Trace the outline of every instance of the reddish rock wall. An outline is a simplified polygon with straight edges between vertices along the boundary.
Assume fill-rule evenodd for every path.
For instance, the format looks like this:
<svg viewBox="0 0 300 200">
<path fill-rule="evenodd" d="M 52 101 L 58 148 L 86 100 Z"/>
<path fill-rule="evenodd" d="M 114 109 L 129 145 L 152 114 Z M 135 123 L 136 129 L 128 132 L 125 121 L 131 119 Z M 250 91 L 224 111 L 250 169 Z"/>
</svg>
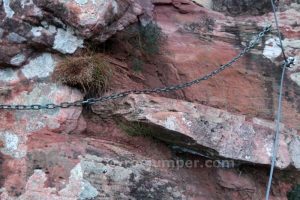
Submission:
<svg viewBox="0 0 300 200">
<path fill-rule="evenodd" d="M 130 112 L 113 116 L 113 111 L 119 109 L 120 101 L 100 105 L 98 114 L 93 113 L 89 108 L 75 108 L 46 111 L 0 111 L 0 200 L 19 199 L 59 200 L 82 199 L 263 199 L 267 180 L 272 132 L 272 128 L 263 126 L 272 124 L 276 111 L 281 59 L 276 33 L 273 29 L 258 46 L 228 70 L 210 80 L 181 91 L 149 97 L 145 101 L 157 98 L 160 103 L 156 108 L 155 103 L 144 105 L 144 109 L 160 108 L 164 103 L 169 115 L 182 114 L 182 104 L 197 105 L 210 111 L 226 113 L 219 118 L 224 119 L 228 116 L 238 116 L 244 120 L 238 130 L 234 120 L 227 124 L 227 132 L 217 135 L 211 130 L 208 135 L 214 142 L 223 141 L 210 148 L 219 151 L 229 159 L 235 159 L 236 166 L 230 170 L 221 165 L 212 167 L 205 164 L 218 160 L 223 162 L 224 157 L 209 157 L 203 153 L 209 146 L 199 136 L 209 133 L 198 129 L 193 131 L 179 130 L 165 141 L 143 136 L 135 137 L 129 135 L 127 125 L 131 119 L 123 120 Z M 74 101 L 84 97 L 79 90 L 53 82 L 51 77 L 54 69 L 66 54 L 77 56 L 82 53 L 81 49 L 91 44 L 97 51 L 107 54 L 110 63 L 116 70 L 107 94 L 128 89 L 165 86 L 192 80 L 213 70 L 225 63 L 240 52 L 266 24 L 274 23 L 273 13 L 269 13 L 269 5 L 265 7 L 252 7 L 244 1 L 239 1 L 236 6 L 232 6 L 234 1 L 221 8 L 225 13 L 213 11 L 213 3 L 208 0 L 154 0 L 152 5 L 151 1 L 116 0 L 102 1 L 82 0 L 64 1 L 60 0 L 48 1 L 40 0 L 26 1 L 1 0 L 0 7 L 0 104 L 35 104 L 60 103 L 64 101 Z M 299 174 L 294 168 L 298 168 L 299 155 L 300 85 L 299 39 L 300 35 L 299 16 L 300 6 L 294 0 L 280 5 L 279 20 L 287 55 L 296 57 L 295 66 L 287 71 L 283 107 L 283 123 L 288 137 L 283 139 L 280 155 L 282 163 L 276 164 L 285 171 L 276 171 L 272 191 L 272 199 L 286 199 L 286 194 L 299 180 Z M 128 44 L 120 35 L 128 33 L 124 29 L 132 23 L 139 22 L 144 26 L 153 19 L 162 30 L 164 36 L 159 53 L 151 56 L 146 56 L 136 48 Z M 230 134 L 238 134 L 249 133 L 248 129 L 241 129 L 255 119 L 255 132 L 258 139 L 253 142 L 251 164 L 239 162 L 246 159 L 241 157 Z M 132 67 L 132 55 L 136 56 L 144 62 L 141 72 L 135 72 Z M 190 134 L 201 148 L 189 148 L 181 134 Z M 148 126 L 157 131 L 156 135 L 163 135 L 159 122 L 152 119 Z M 181 166 L 179 162 L 188 160 L 200 164 L 195 167 Z M 134 112 L 143 112 L 141 108 L 124 103 L 125 109 L 135 108 Z M 138 126 L 139 134 L 145 134 L 149 129 Z M 172 128 L 173 121 L 169 120 L 166 128 Z M 239 144 L 245 144 L 247 149 L 247 141 L 238 140 Z M 230 146 L 221 138 L 229 138 Z M 216 119 L 210 119 L 211 124 L 216 123 Z M 180 143 L 172 143 L 171 137 Z M 191 115 L 197 111 L 193 110 L 186 115 Z M 140 118 L 131 121 L 144 121 Z M 260 1 L 259 5 L 264 5 L 264 1 Z M 268 135 L 265 141 L 262 135 Z M 244 138 L 252 139 L 246 134 Z M 229 16 L 228 12 L 237 16 Z"/>
</svg>

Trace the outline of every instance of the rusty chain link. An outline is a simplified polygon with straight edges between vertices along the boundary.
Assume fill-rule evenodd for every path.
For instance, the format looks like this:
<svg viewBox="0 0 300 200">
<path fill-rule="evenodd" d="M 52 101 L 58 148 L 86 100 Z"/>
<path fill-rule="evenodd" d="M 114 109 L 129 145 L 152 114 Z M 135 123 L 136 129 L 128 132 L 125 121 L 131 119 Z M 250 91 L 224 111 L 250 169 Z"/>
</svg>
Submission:
<svg viewBox="0 0 300 200">
<path fill-rule="evenodd" d="M 207 80 L 218 74 L 231 66 L 236 62 L 248 52 L 256 45 L 258 44 L 262 37 L 271 30 L 271 25 L 268 25 L 258 34 L 254 40 L 250 41 L 249 45 L 244 48 L 239 54 L 230 61 L 224 65 L 208 74 L 204 76 L 189 82 L 184 83 L 165 87 L 149 89 L 135 90 L 131 90 L 113 94 L 108 96 L 104 96 L 97 98 L 91 98 L 86 100 L 82 100 L 73 102 L 63 102 L 59 104 L 47 104 L 43 105 L 39 104 L 27 105 L 4 105 L 0 104 L 0 109 L 13 110 L 32 110 L 51 109 L 62 108 L 77 107 L 85 105 L 91 105 L 99 102 L 103 102 L 116 99 L 122 98 L 131 94 L 143 94 L 160 93 L 164 93 L 183 89 L 199 83 L 202 81 Z"/>
</svg>

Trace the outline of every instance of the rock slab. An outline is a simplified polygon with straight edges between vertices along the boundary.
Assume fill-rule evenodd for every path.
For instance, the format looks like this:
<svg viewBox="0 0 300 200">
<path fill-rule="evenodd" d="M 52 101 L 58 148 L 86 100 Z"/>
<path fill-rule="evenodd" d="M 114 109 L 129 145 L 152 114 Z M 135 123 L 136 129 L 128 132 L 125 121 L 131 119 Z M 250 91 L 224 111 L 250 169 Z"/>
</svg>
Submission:
<svg viewBox="0 0 300 200">
<path fill-rule="evenodd" d="M 257 118 L 246 118 L 246 116 L 233 114 L 223 110 L 195 103 L 160 97 L 155 97 L 147 95 L 131 95 L 114 106 L 114 114 L 122 116 L 127 120 L 131 122 L 138 122 L 153 127 L 160 128 L 150 133 L 154 136 L 172 144 L 180 145 L 186 148 L 201 150 L 208 150 L 210 156 L 224 157 L 230 159 L 238 160 L 257 164 L 270 165 L 271 159 L 273 140 L 275 132 L 275 123 L 273 122 Z M 300 170 L 299 160 L 300 156 L 297 152 L 299 151 L 297 145 L 300 140 L 296 130 L 287 128 L 282 125 L 281 130 L 280 145 L 276 167 L 283 169 L 292 165 Z M 92 107 L 95 113 L 101 113 L 102 105 Z"/>
</svg>

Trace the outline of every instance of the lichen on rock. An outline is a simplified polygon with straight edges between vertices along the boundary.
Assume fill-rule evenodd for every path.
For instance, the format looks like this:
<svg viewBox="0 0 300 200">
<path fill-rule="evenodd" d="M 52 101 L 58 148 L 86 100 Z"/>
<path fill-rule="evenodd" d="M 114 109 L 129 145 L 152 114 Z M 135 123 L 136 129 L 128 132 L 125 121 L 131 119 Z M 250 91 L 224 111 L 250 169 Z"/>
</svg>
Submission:
<svg viewBox="0 0 300 200">
<path fill-rule="evenodd" d="M 47 53 L 44 53 L 35 58 L 30 60 L 30 62 L 26 65 L 23 66 L 22 72 L 27 79 L 31 79 L 36 77 L 39 78 L 44 78 L 49 77 L 54 70 L 56 63 L 55 59 L 53 58 L 51 54 Z"/>
<path fill-rule="evenodd" d="M 278 86 L 282 69 L 283 58 L 269 1 L 247 0 L 89 0 L 0 0 L 0 108 L 11 107 L 0 111 L 0 199 L 7 200 L 140 199 L 168 199 L 173 200 L 196 199 L 262 199 L 268 179 L 268 169 L 271 163 L 275 130 L 275 117 L 277 110 Z M 280 138 L 272 191 L 272 199 L 286 199 L 286 195 L 300 179 L 299 125 L 300 115 L 300 64 L 299 59 L 300 7 L 296 0 L 277 1 L 279 25 L 287 57 L 295 57 L 295 64 L 286 70 Z M 139 89 L 152 88 L 163 88 L 199 78 L 225 64 L 240 53 L 248 45 L 256 39 L 257 34 L 268 24 L 273 24 L 272 30 L 266 34 L 258 44 L 228 69 L 213 77 L 185 89 L 162 94 L 160 90 L 151 90 L 151 95 L 124 93 L 110 98 L 112 94 L 129 90 L 134 93 Z M 30 105 L 31 110 L 15 110 L 12 108 L 29 108 L 22 105 Z M 67 108 L 54 108 L 56 104 Z M 48 104 L 48 109 L 39 109 Z"/>
<path fill-rule="evenodd" d="M 53 48 L 54 49 L 64 54 L 70 54 L 74 53 L 77 49 L 83 47 L 83 39 L 79 38 L 78 39 L 75 35 L 74 37 L 74 32 L 72 29 L 68 28 L 66 31 L 62 29 L 58 29 L 54 39 L 54 43 Z"/>
<path fill-rule="evenodd" d="M 3 131 L 5 132 L 0 132 L 0 140 L 3 142 L 4 146 L 5 147 L 1 148 L 0 149 L 2 153 L 13 157 L 14 158 L 19 159 L 25 156 L 27 151 L 19 149 L 20 138 L 19 140 L 19 138 L 15 133 L 7 131 Z"/>
</svg>

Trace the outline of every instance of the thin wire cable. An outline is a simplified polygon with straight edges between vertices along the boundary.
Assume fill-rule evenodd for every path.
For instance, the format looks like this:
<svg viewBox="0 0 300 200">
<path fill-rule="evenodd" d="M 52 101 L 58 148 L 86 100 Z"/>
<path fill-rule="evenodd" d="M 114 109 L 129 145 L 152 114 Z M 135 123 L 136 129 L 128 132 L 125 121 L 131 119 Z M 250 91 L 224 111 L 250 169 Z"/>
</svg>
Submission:
<svg viewBox="0 0 300 200">
<path fill-rule="evenodd" d="M 279 148 L 279 142 L 280 130 L 280 126 L 282 107 L 283 85 L 285 73 L 286 68 L 286 64 L 284 64 L 281 77 L 280 87 L 280 91 L 278 101 L 278 107 L 276 123 L 276 131 L 275 140 L 273 144 L 273 147 L 272 160 L 270 172 L 269 178 L 266 195 L 266 200 L 269 200 L 270 193 L 272 182 L 273 175 L 276 162 L 277 153 Z"/>
<path fill-rule="evenodd" d="M 275 5 L 273 0 L 271 0 L 275 21 L 281 48 L 283 57 L 284 57 L 284 63 L 281 76 L 278 103 L 278 107 L 276 121 L 276 129 L 275 140 L 273 144 L 273 148 L 272 157 L 271 167 L 269 177 L 266 194 L 266 200 L 269 200 L 270 193 L 271 189 L 273 176 L 274 170 L 276 163 L 277 154 L 279 147 L 280 127 L 281 116 L 282 110 L 282 99 L 284 78 L 287 65 L 288 65 L 288 61 L 286 56 L 282 42 L 281 35 L 278 22 Z"/>
<path fill-rule="evenodd" d="M 287 56 L 285 55 L 285 51 L 283 46 L 281 34 L 279 27 L 278 18 L 276 12 L 277 10 L 275 4 L 273 0 L 271 0 L 272 7 L 274 15 L 276 27 L 277 28 L 277 32 L 280 44 L 280 46 L 282 50 L 282 54 L 285 62 L 287 62 Z"/>
</svg>

